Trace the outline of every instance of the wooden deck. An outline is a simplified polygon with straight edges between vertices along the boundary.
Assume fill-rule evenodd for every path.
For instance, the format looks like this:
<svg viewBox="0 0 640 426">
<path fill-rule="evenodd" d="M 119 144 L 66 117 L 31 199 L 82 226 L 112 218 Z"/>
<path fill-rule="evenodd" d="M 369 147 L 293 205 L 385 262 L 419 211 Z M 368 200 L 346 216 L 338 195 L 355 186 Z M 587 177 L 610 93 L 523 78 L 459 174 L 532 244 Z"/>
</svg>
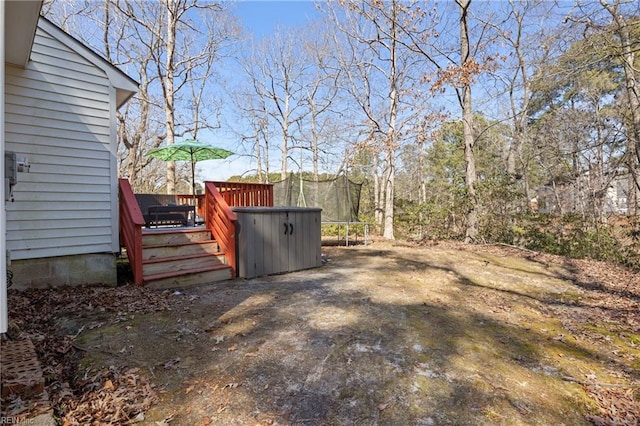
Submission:
<svg viewBox="0 0 640 426">
<path fill-rule="evenodd" d="M 273 185 L 220 182 L 205 182 L 205 194 L 196 196 L 199 216 L 205 221 L 201 226 L 160 226 L 152 228 L 145 227 L 145 220 L 135 195 L 126 179 L 120 179 L 120 234 L 121 246 L 125 247 L 136 284 L 149 286 L 155 288 L 177 288 L 236 278 L 236 217 L 231 208 L 236 206 L 267 206 L 273 204 Z M 178 202 L 193 205 L 194 197 L 186 195 L 177 195 Z"/>
</svg>

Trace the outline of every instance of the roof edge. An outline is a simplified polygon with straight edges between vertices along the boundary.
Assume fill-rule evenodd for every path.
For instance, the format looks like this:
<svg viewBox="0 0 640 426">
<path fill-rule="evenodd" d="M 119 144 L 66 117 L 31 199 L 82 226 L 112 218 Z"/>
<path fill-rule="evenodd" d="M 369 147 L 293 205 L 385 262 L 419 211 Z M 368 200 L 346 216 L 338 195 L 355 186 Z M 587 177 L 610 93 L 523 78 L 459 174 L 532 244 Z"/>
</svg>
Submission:
<svg viewBox="0 0 640 426">
<path fill-rule="evenodd" d="M 5 63 L 12 65 L 25 68 L 29 62 L 35 38 L 35 34 L 43 4 L 43 0 L 33 1 L 25 1 L 7 0 L 5 3 L 5 13 L 2 31 L 5 31 L 5 48 L 7 48 L 6 44 L 10 38 L 8 36 L 18 31 L 20 35 L 26 35 L 26 37 L 19 36 L 19 40 L 13 40 L 13 48 L 17 48 L 14 55 L 7 55 L 7 51 L 5 50 Z"/>
<path fill-rule="evenodd" d="M 43 30 L 56 33 L 58 40 L 77 53 L 104 71 L 111 83 L 117 89 L 117 108 L 119 108 L 138 92 L 139 83 L 95 51 L 73 36 L 69 34 L 52 22 L 43 16 L 40 16 L 38 26 L 42 25 Z"/>
</svg>

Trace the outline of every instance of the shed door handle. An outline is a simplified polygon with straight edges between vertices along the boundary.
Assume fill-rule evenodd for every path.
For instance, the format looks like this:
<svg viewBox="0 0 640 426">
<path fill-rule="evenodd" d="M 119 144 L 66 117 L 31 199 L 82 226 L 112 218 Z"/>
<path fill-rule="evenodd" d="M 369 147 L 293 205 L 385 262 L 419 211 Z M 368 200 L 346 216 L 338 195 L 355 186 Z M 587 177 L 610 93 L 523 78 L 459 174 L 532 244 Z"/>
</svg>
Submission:
<svg viewBox="0 0 640 426">
<path fill-rule="evenodd" d="M 292 235 L 294 231 L 294 226 L 291 222 L 289 225 L 290 231 L 289 229 L 289 234 Z"/>
<path fill-rule="evenodd" d="M 283 223 L 284 227 L 284 235 L 287 235 L 288 230 L 288 226 L 287 223 Z"/>
</svg>

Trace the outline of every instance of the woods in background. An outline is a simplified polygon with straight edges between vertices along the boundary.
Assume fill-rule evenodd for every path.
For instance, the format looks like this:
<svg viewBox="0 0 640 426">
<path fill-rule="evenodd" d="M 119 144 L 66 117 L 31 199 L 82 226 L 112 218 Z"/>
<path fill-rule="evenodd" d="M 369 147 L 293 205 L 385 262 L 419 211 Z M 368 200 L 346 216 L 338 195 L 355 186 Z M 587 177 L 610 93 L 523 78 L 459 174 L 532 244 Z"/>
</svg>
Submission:
<svg viewBox="0 0 640 426">
<path fill-rule="evenodd" d="M 565 254 L 597 256 L 634 264 L 640 185 L 640 5 L 636 2 L 605 0 L 551 2 L 538 0 L 491 2 L 460 0 L 450 2 L 350 0 L 317 3 L 317 17 L 304 28 L 282 28 L 258 41 L 244 33 L 231 2 L 106 0 L 91 2 L 51 0 L 42 8 L 45 16 L 82 40 L 141 83 L 137 98 L 119 113 L 119 170 L 139 192 L 186 191 L 187 171 L 146 159 L 146 150 L 185 137 L 213 136 L 237 141 L 231 149 L 247 158 L 247 177 L 264 183 L 292 172 L 307 172 L 316 180 L 323 174 L 347 173 L 351 178 L 365 181 L 360 217 L 375 224 L 384 238 L 436 239 L 453 238 L 473 242 L 502 242 Z M 612 218 L 626 224 L 625 232 L 611 227 Z"/>
</svg>

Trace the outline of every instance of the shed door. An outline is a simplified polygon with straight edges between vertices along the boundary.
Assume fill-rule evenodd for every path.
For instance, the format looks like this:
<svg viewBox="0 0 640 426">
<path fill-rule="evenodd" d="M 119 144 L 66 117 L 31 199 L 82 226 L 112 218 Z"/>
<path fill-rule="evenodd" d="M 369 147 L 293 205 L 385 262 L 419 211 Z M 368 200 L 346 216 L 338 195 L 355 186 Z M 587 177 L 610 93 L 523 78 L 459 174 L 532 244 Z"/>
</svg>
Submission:
<svg viewBox="0 0 640 426">
<path fill-rule="evenodd" d="M 255 261 L 255 274 L 252 276 L 260 276 L 278 273 L 288 270 L 288 232 L 286 235 L 284 225 L 287 221 L 287 217 L 286 212 L 260 212 L 252 215 L 255 219 L 253 231 L 256 233 L 255 240 L 260 246 L 255 248 L 256 252 Z"/>
<path fill-rule="evenodd" d="M 320 227 L 320 212 L 312 211 L 301 211 L 295 210 L 289 212 L 288 218 L 290 225 L 288 271 L 293 271 L 315 267 L 320 265 L 320 261 L 319 257 L 321 240 L 319 235 Z"/>
</svg>

